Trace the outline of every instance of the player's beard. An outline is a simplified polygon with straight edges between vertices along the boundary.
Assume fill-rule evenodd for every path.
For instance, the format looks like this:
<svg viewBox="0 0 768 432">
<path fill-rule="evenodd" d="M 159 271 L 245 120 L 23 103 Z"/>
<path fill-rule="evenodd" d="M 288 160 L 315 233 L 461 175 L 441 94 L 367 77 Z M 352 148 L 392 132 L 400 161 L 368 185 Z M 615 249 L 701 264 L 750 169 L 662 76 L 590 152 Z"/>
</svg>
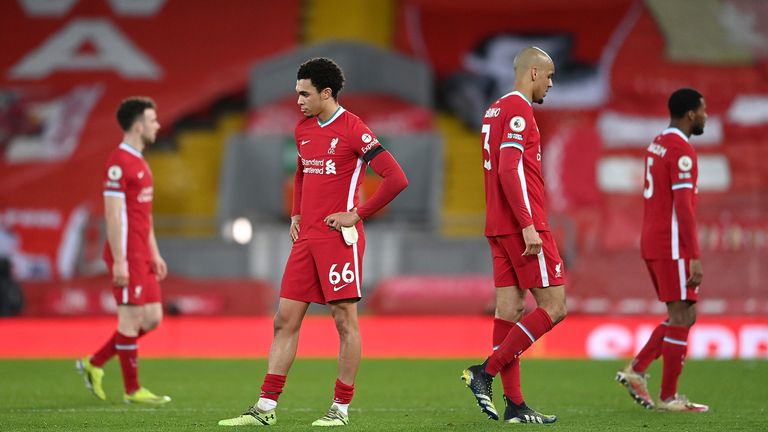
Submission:
<svg viewBox="0 0 768 432">
<path fill-rule="evenodd" d="M 704 131 L 704 125 L 702 124 L 693 124 L 691 128 L 691 134 L 694 135 L 699 136 L 697 135 L 702 135 Z"/>
</svg>

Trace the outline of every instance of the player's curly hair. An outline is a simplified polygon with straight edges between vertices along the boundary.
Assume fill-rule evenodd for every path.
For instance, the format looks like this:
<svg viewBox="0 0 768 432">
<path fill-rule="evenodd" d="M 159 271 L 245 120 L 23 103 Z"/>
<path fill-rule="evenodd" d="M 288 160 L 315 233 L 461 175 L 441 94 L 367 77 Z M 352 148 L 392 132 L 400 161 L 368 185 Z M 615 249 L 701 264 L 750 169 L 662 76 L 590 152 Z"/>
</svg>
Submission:
<svg viewBox="0 0 768 432">
<path fill-rule="evenodd" d="M 319 57 L 308 60 L 299 67 L 297 75 L 297 80 L 305 79 L 309 79 L 317 90 L 319 92 L 326 88 L 330 88 L 334 99 L 338 99 L 338 93 L 342 90 L 345 80 L 343 73 L 339 65 L 331 59 Z"/>
<path fill-rule="evenodd" d="M 116 114 L 117 120 L 122 130 L 126 132 L 130 130 L 131 126 L 143 115 L 146 109 L 156 109 L 156 104 L 150 97 L 137 97 L 125 98 L 121 103 Z"/>
<path fill-rule="evenodd" d="M 681 88 L 672 93 L 668 101 L 668 107 L 671 118 L 675 119 L 679 119 L 685 116 L 688 111 L 697 110 L 702 104 L 701 100 L 703 96 L 697 90 L 689 88 Z"/>
</svg>

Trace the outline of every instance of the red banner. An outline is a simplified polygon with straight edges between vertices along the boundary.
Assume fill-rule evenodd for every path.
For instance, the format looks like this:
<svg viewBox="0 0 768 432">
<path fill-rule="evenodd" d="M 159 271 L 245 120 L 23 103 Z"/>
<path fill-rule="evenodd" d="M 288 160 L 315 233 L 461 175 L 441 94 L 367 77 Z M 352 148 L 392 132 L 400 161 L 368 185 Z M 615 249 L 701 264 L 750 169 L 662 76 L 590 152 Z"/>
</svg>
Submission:
<svg viewBox="0 0 768 432">
<path fill-rule="evenodd" d="M 0 226 L 10 230 L 15 239 L 16 271 L 25 279 L 67 278 L 73 274 L 80 235 L 91 215 L 101 213 L 101 170 L 107 156 L 122 137 L 113 115 L 121 99 L 133 95 L 149 95 L 158 103 L 160 122 L 167 127 L 184 115 L 209 105 L 213 100 L 246 87 L 249 68 L 259 60 L 297 45 L 299 0 L 273 1 L 229 0 L 221 3 L 202 0 L 154 0 L 137 2 L 130 0 L 80 0 L 57 2 L 33 0 L 0 1 L 0 155 Z"/>
<path fill-rule="evenodd" d="M 445 317 L 425 316 L 403 317 L 378 317 L 366 316 L 360 318 L 363 358 L 484 358 L 491 353 L 492 318 L 459 316 Z M 272 319 L 267 317 L 235 317 L 219 318 L 197 317 L 176 318 L 170 317 L 155 331 L 140 341 L 142 357 L 203 357 L 225 358 L 264 357 L 268 355 L 272 337 Z M 629 358 L 637 352 L 659 320 L 655 318 L 618 318 L 610 316 L 570 316 L 528 350 L 523 358 Z M 114 328 L 114 318 L 68 319 L 0 319 L 0 358 L 49 357 L 79 357 L 99 346 Z M 748 359 L 768 359 L 768 319 L 740 317 L 723 318 L 702 317 L 691 330 L 688 346 L 689 358 Z M 338 338 L 332 318 L 328 316 L 308 316 L 303 322 L 298 352 L 299 357 L 335 358 L 338 354 Z"/>
<path fill-rule="evenodd" d="M 161 284 L 164 310 L 171 315 L 194 315 L 203 316 L 226 315 L 270 315 L 277 300 L 276 292 L 270 281 L 247 279 L 208 279 L 186 278 L 170 274 Z M 86 316 L 114 315 L 117 308 L 109 275 L 74 279 L 69 281 L 24 283 L 22 287 L 25 299 L 25 307 L 23 313 L 25 317 Z"/>
</svg>

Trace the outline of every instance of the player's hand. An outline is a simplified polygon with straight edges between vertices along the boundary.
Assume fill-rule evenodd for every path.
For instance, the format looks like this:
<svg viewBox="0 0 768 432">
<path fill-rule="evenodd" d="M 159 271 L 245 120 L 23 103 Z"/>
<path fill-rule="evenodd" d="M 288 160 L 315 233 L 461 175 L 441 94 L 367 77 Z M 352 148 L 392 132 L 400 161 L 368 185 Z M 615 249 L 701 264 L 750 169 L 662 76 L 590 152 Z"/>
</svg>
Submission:
<svg viewBox="0 0 768 432">
<path fill-rule="evenodd" d="M 534 256 L 540 253 L 542 249 L 542 241 L 537 231 L 535 230 L 534 225 L 530 225 L 522 229 L 523 238 L 525 243 L 526 248 L 522 255 L 523 256 Z"/>
<path fill-rule="evenodd" d="M 703 278 L 703 270 L 701 261 L 698 259 L 691 259 L 689 263 L 689 268 L 690 276 L 686 282 L 686 285 L 690 287 L 695 287 L 700 286 Z"/>
<path fill-rule="evenodd" d="M 291 217 L 291 224 L 289 230 L 290 237 L 292 241 L 293 242 L 297 241 L 299 236 L 300 228 L 300 220 L 301 216 L 300 215 L 296 215 Z"/>
<path fill-rule="evenodd" d="M 158 281 L 162 281 L 167 275 L 167 264 L 161 256 L 158 256 L 152 259 L 152 269 L 155 274 Z"/>
<path fill-rule="evenodd" d="M 114 286 L 120 287 L 124 287 L 128 285 L 129 281 L 129 275 L 127 261 L 125 260 L 120 260 L 113 263 L 112 273 L 113 277 L 112 281 Z"/>
<path fill-rule="evenodd" d="M 353 226 L 358 223 L 361 219 L 357 214 L 355 208 L 350 212 L 340 212 L 332 214 L 326 217 L 324 221 L 328 226 L 336 230 L 341 231 L 341 226 L 348 227 Z"/>
</svg>

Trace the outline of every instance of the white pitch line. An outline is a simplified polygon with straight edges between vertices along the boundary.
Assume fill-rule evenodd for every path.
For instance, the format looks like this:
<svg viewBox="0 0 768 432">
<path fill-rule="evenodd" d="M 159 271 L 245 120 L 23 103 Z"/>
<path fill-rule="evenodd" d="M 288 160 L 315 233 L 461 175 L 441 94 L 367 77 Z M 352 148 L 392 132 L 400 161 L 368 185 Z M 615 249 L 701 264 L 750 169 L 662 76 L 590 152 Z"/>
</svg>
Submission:
<svg viewBox="0 0 768 432">
<path fill-rule="evenodd" d="M 25 408 L 9 409 L 8 412 L 19 413 L 63 413 L 86 412 L 108 413 L 112 412 L 116 413 L 135 412 L 200 412 L 221 413 L 222 409 L 184 408 L 158 407 L 153 408 L 123 407 L 83 407 L 79 408 Z M 350 411 L 362 413 L 367 412 L 452 412 L 459 410 L 453 408 L 421 408 L 417 409 L 399 408 L 350 408 Z M 305 412 L 322 411 L 322 409 L 308 408 L 280 408 L 280 411 L 291 412 Z M 1 412 L 6 410 L 0 410 Z"/>
</svg>

